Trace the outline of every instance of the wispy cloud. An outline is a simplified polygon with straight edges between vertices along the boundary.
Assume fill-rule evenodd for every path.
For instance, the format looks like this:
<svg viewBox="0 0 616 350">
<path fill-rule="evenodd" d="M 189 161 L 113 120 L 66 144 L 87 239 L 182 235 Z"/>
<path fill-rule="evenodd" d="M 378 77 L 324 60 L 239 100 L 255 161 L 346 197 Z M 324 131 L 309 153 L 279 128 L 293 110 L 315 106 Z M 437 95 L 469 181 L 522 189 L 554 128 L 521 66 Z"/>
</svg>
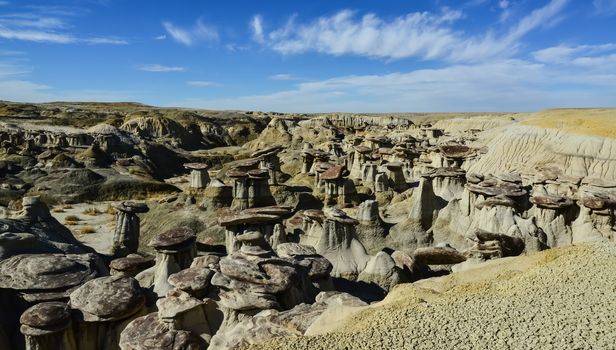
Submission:
<svg viewBox="0 0 616 350">
<path fill-rule="evenodd" d="M 277 74 L 269 76 L 268 79 L 273 80 L 293 80 L 297 79 L 296 77 L 291 74 L 283 73 L 279 74 Z"/>
<path fill-rule="evenodd" d="M 612 15 L 616 14 L 616 0 L 593 0 L 593 5 L 595 9 L 595 12 L 600 15 Z"/>
<path fill-rule="evenodd" d="M 103 44 L 120 45 L 129 44 L 126 40 L 114 37 L 83 37 L 67 31 L 70 26 L 62 16 L 72 16 L 74 13 L 67 13 L 65 8 L 61 14 L 52 15 L 34 10 L 34 12 L 14 13 L 0 15 L 0 38 L 43 43 L 68 44 L 76 44 L 80 43 L 91 44 Z"/>
<path fill-rule="evenodd" d="M 201 19 L 198 19 L 196 23 L 193 27 L 187 29 L 176 25 L 168 21 L 163 21 L 163 27 L 171 37 L 175 41 L 186 46 L 191 46 L 201 41 L 210 42 L 217 41 L 219 37 L 217 29 L 213 27 L 205 25 Z"/>
<path fill-rule="evenodd" d="M 608 43 L 599 45 L 587 45 L 569 46 L 564 44 L 535 51 L 531 54 L 537 61 L 550 64 L 588 66 L 597 65 L 606 68 L 605 64 L 616 63 L 616 43 Z"/>
<path fill-rule="evenodd" d="M 168 37 L 167 36 L 163 34 L 163 35 L 156 36 L 154 39 L 157 40 L 164 40 Z"/>
<path fill-rule="evenodd" d="M 144 64 L 137 66 L 137 68 L 142 71 L 151 72 L 183 72 L 187 70 L 185 67 L 175 66 L 169 66 L 158 64 Z"/>
<path fill-rule="evenodd" d="M 582 67 L 573 70 L 568 66 L 548 65 L 536 62 L 513 59 L 504 59 L 484 63 L 458 64 L 436 69 L 424 69 L 380 75 L 364 75 L 344 76 L 298 84 L 295 88 L 264 95 L 256 95 L 225 99 L 183 101 L 187 106 L 223 109 L 271 110 L 291 112 L 314 112 L 341 111 L 364 112 L 427 111 L 523 111 L 536 110 L 552 107 L 616 106 L 613 98 L 616 94 L 616 72 L 608 66 Z"/>
<path fill-rule="evenodd" d="M 533 11 L 521 19 L 502 35 L 498 35 L 489 30 L 482 34 L 473 36 L 454 29 L 454 24 L 465 17 L 461 11 L 443 7 L 440 13 L 415 12 L 387 20 L 370 13 L 359 17 L 355 11 L 343 10 L 331 16 L 321 17 L 307 24 L 296 23 L 293 16 L 286 25 L 269 33 L 266 39 L 272 49 L 283 54 L 297 54 L 311 51 L 335 55 L 355 55 L 386 59 L 398 59 L 412 57 L 423 59 L 440 59 L 448 61 L 479 61 L 501 56 L 508 57 L 516 50 L 520 39 L 531 31 L 551 23 L 556 19 L 569 0 L 551 0 L 548 4 Z"/>
<path fill-rule="evenodd" d="M 194 87 L 200 87 L 198 88 L 208 87 L 212 87 L 219 86 L 220 84 L 210 81 L 205 81 L 200 80 L 196 81 L 187 81 L 187 85 Z"/>
<path fill-rule="evenodd" d="M 261 15 L 254 15 L 250 23 L 250 25 L 252 32 L 252 39 L 258 43 L 264 43 L 265 41 L 263 26 L 262 22 L 263 22 Z"/>
</svg>

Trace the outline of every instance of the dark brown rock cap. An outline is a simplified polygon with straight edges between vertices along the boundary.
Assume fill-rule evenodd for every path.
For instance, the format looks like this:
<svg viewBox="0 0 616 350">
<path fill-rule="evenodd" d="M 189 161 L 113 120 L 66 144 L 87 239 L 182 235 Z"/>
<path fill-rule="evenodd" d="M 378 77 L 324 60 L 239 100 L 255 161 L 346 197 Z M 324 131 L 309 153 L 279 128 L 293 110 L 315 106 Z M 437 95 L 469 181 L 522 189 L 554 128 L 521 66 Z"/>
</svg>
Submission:
<svg viewBox="0 0 616 350">
<path fill-rule="evenodd" d="M 490 208 L 498 206 L 503 206 L 512 208 L 516 207 L 516 202 L 512 199 L 504 195 L 495 195 L 497 196 L 487 198 L 484 200 L 475 204 L 476 209 L 481 209 L 485 207 Z"/>
<path fill-rule="evenodd" d="M 345 212 L 337 208 L 327 208 L 324 212 L 326 219 L 334 221 L 345 224 L 355 225 L 359 224 L 359 221 L 351 217 Z"/>
<path fill-rule="evenodd" d="M 123 202 L 116 204 L 111 205 L 116 209 L 123 212 L 132 213 L 144 213 L 149 211 L 149 208 L 146 203 L 142 202 L 127 201 L 123 201 Z"/>
<path fill-rule="evenodd" d="M 441 167 L 437 168 L 430 169 L 421 175 L 424 177 L 431 178 L 441 177 L 460 178 L 464 178 L 466 174 L 466 171 L 460 168 L 450 167 Z"/>
<path fill-rule="evenodd" d="M 111 261 L 110 266 L 113 269 L 117 271 L 132 271 L 145 269 L 150 267 L 154 265 L 154 259 L 150 257 L 145 257 L 135 254 L 131 254 L 125 257 L 115 259 Z"/>
<path fill-rule="evenodd" d="M 207 163 L 193 162 L 191 163 L 185 163 L 184 166 L 186 169 L 197 170 L 205 170 L 209 168 L 210 167 Z"/>
<path fill-rule="evenodd" d="M 199 267 L 191 267 L 173 274 L 168 277 L 168 282 L 176 288 L 187 292 L 192 295 L 203 292 L 209 287 L 211 279 L 215 272 L 207 268 Z"/>
<path fill-rule="evenodd" d="M 344 177 L 347 173 L 346 167 L 343 165 L 334 165 L 329 168 L 320 174 L 320 179 L 325 180 L 336 180 Z"/>
<path fill-rule="evenodd" d="M 0 288 L 14 289 L 19 291 L 41 293 L 49 292 L 53 294 L 52 298 L 59 298 L 68 296 L 68 290 L 97 276 L 98 272 L 96 268 L 96 257 L 92 254 L 22 254 L 0 261 Z"/>
<path fill-rule="evenodd" d="M 269 178 L 269 173 L 267 169 L 251 169 L 253 170 L 249 170 L 247 173 L 250 178 L 259 179 L 265 179 Z"/>
<path fill-rule="evenodd" d="M 155 248 L 157 250 L 177 250 L 179 251 L 187 249 L 196 241 L 196 236 L 195 232 L 191 229 L 187 227 L 180 227 L 171 229 L 160 234 L 156 237 L 151 240 L 148 246 Z"/>
<path fill-rule="evenodd" d="M 459 159 L 466 158 L 473 155 L 475 151 L 469 147 L 465 145 L 455 144 L 449 145 L 443 145 L 438 147 L 442 155 L 447 158 Z"/>
<path fill-rule="evenodd" d="M 455 249 L 450 247 L 425 247 L 421 248 L 417 248 L 413 253 L 413 259 L 416 263 L 424 265 L 447 265 L 460 263 L 466 261 L 466 257 Z"/>
<path fill-rule="evenodd" d="M 557 209 L 566 208 L 572 206 L 574 203 L 572 199 L 566 197 L 554 195 L 545 195 L 541 196 L 533 196 L 529 199 L 531 203 L 536 205 L 541 208 L 552 209 Z"/>
<path fill-rule="evenodd" d="M 61 302 L 44 302 L 35 305 L 26 310 L 20 317 L 21 329 L 22 333 L 28 335 L 39 335 L 55 333 L 68 327 L 71 322 L 71 315 L 69 306 L 65 303 Z"/>
<path fill-rule="evenodd" d="M 115 276 L 107 276 L 94 279 L 85 283 L 70 294 L 70 304 L 72 308 L 79 310 L 85 321 L 93 322 L 98 321 L 106 321 L 122 319 L 134 314 L 144 305 L 145 301 L 144 295 L 138 282 L 133 277 Z"/>
<path fill-rule="evenodd" d="M 245 224 L 261 224 L 281 222 L 282 220 L 291 216 L 292 214 L 292 208 L 287 206 L 266 206 L 268 207 L 251 208 L 240 211 L 229 211 L 225 212 L 218 217 L 218 224 L 224 227 Z"/>
<path fill-rule="evenodd" d="M 143 350 L 205 350 L 207 347 L 207 343 L 197 335 L 191 332 L 182 330 L 171 330 L 170 325 L 159 319 L 157 313 L 153 313 L 140 317 L 130 322 L 121 334 L 120 339 L 120 347 L 124 349 Z"/>
</svg>

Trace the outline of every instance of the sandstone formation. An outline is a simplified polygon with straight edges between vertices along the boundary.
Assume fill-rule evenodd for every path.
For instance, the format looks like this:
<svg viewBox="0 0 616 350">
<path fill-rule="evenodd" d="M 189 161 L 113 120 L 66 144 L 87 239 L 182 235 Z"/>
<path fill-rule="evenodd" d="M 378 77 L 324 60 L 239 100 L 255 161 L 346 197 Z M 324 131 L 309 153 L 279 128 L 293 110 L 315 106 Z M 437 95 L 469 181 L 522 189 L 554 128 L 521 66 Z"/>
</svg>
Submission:
<svg viewBox="0 0 616 350">
<path fill-rule="evenodd" d="M 613 139 L 533 126 L 534 114 L 463 114 L 321 115 L 165 109 L 135 104 L 24 104 L 0 103 L 0 349 L 233 349 L 283 344 L 281 348 L 470 348 L 476 343 L 487 348 L 546 347 L 551 338 L 561 348 L 609 348 L 609 301 L 611 246 L 616 237 L 616 147 Z M 579 302 L 584 319 L 571 314 L 570 289 Z M 539 341 L 530 341 L 532 334 L 543 334 Z"/>
</svg>

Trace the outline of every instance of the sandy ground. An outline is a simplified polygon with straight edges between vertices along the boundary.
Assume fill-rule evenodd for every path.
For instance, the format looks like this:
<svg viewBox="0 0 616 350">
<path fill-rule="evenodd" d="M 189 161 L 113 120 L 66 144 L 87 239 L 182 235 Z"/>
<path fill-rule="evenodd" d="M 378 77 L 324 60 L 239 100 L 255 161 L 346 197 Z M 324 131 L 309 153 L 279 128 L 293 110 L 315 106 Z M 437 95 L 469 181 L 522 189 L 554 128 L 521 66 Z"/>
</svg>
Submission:
<svg viewBox="0 0 616 350">
<path fill-rule="evenodd" d="M 335 314 L 324 314 L 308 331 L 316 335 L 297 338 L 279 338 L 265 344 L 253 345 L 250 349 L 487 349 L 616 349 L 616 341 L 616 248 L 616 243 L 595 243 L 555 249 L 523 257 L 497 260 L 474 269 L 444 277 L 398 286 L 383 302 L 361 309 L 347 310 L 344 318 L 337 309 Z"/>
<path fill-rule="evenodd" d="M 115 224 L 115 215 L 107 212 L 111 202 L 98 202 L 96 203 L 86 203 L 72 204 L 69 206 L 59 205 L 52 208 L 51 213 L 58 221 L 70 229 L 78 240 L 93 248 L 99 253 L 110 254 L 113 239 L 113 235 Z M 68 225 L 65 219 L 69 216 L 75 216 L 79 218 L 75 225 Z M 86 227 L 92 227 L 96 232 L 90 233 L 83 233 L 80 231 Z M 83 212 L 91 208 L 97 209 L 99 213 L 93 215 Z"/>
</svg>

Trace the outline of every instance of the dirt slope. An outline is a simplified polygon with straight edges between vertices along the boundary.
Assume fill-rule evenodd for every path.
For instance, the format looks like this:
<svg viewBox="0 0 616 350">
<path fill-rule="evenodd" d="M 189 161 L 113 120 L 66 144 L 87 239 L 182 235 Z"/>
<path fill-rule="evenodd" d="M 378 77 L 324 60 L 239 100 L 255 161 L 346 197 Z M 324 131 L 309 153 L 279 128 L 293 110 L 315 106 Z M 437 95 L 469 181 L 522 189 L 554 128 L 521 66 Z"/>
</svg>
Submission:
<svg viewBox="0 0 616 350">
<path fill-rule="evenodd" d="M 528 256 L 498 260 L 476 269 L 417 284 L 399 286 L 382 302 L 357 312 L 350 312 L 346 318 L 336 314 L 337 321 L 334 326 L 327 319 L 333 315 L 323 315 L 312 328 L 312 333 L 332 332 L 303 338 L 279 338 L 269 343 L 253 346 L 249 349 L 470 349 L 614 349 L 616 342 L 616 304 L 613 299 L 616 294 L 616 243 L 595 243 L 551 250 Z"/>
</svg>

